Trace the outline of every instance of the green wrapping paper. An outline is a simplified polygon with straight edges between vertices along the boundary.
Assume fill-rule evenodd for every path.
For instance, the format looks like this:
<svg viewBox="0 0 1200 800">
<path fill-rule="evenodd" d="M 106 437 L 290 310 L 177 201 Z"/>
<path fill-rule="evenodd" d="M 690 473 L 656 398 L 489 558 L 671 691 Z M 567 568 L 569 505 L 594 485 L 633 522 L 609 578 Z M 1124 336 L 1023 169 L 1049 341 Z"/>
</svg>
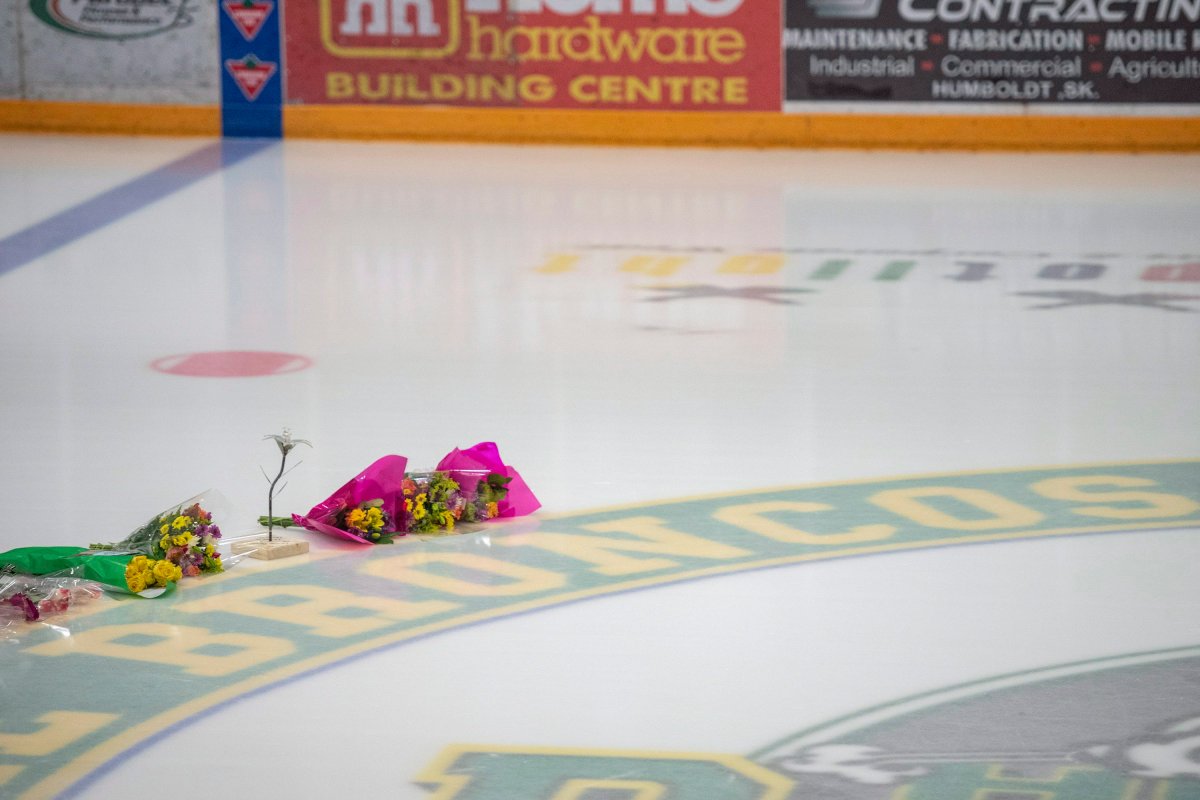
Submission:
<svg viewBox="0 0 1200 800">
<path fill-rule="evenodd" d="M 113 591 L 150 598 L 166 594 L 175 587 L 173 582 L 164 587 L 156 586 L 136 593 L 130 591 L 125 575 L 126 567 L 136 555 L 131 553 L 116 554 L 87 552 L 86 548 L 67 546 L 29 547 L 17 548 L 0 554 L 0 570 L 9 569 L 19 573 L 33 575 L 66 574 L 94 581 Z"/>
</svg>

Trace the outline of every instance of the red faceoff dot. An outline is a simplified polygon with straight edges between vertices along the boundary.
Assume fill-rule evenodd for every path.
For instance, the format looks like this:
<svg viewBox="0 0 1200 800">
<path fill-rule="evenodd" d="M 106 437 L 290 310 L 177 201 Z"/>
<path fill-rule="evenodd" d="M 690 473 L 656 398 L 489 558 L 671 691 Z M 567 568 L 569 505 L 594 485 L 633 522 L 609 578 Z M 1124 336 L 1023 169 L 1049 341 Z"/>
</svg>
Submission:
<svg viewBox="0 0 1200 800">
<path fill-rule="evenodd" d="M 1098 73 L 1102 71 L 1103 67 L 1102 62 L 1091 62 L 1089 66 L 1091 72 Z"/>
<path fill-rule="evenodd" d="M 312 365 L 312 360 L 306 356 L 284 353 L 256 351 L 215 351 L 199 353 L 172 355 L 157 359 L 150 364 L 151 368 L 162 373 L 193 377 L 253 377 L 282 374 L 300 371 Z"/>
<path fill-rule="evenodd" d="M 1087 43 L 1091 45 L 1096 45 L 1100 44 L 1101 40 L 1101 36 L 1093 34 L 1087 36 Z"/>
<path fill-rule="evenodd" d="M 920 66 L 922 70 L 927 71 L 931 71 L 934 67 L 934 62 L 927 60 L 921 62 Z"/>
<path fill-rule="evenodd" d="M 935 44 L 939 44 L 943 43 L 944 39 L 944 35 L 937 33 L 930 34 L 930 39 L 931 43 Z"/>
</svg>

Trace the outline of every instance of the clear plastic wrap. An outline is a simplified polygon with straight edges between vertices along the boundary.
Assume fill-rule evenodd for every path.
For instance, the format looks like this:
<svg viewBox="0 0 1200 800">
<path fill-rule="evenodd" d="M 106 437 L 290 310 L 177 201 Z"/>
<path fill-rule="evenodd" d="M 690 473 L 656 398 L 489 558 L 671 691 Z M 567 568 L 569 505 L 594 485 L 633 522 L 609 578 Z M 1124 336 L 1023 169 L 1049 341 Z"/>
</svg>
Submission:
<svg viewBox="0 0 1200 800">
<path fill-rule="evenodd" d="M 69 570 L 62 574 L 39 576 L 19 574 L 8 571 L 0 575 L 0 635 L 4 635 L 5 631 L 23 624 L 41 621 L 53 621 L 80 606 L 96 600 L 104 594 L 98 583 L 73 575 Z"/>
</svg>

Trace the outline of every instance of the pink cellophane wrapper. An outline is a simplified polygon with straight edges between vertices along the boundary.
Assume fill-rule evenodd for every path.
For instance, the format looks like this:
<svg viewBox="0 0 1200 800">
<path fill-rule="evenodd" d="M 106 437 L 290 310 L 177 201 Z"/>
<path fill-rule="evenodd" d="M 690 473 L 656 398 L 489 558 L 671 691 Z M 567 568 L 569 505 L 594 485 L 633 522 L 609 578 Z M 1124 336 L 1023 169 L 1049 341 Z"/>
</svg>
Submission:
<svg viewBox="0 0 1200 800">
<path fill-rule="evenodd" d="M 350 541 L 365 544 L 373 544 L 366 539 L 333 526 L 338 514 L 348 508 L 379 499 L 383 500 L 382 510 L 394 524 L 388 530 L 395 530 L 395 522 L 404 518 L 400 505 L 403 501 L 402 487 L 407 461 L 404 456 L 388 455 L 377 460 L 348 482 L 326 500 L 311 509 L 306 516 L 293 515 L 293 520 L 299 525 L 307 529 Z"/>
<path fill-rule="evenodd" d="M 500 474 L 512 479 L 508 485 L 506 498 L 498 504 L 498 518 L 522 516 L 537 510 L 541 505 L 517 471 L 504 463 L 494 442 L 482 442 L 465 450 L 456 448 L 444 457 L 436 467 L 436 471 L 447 471 L 466 491 L 474 491 L 475 484 L 481 479 L 480 471 Z"/>
</svg>

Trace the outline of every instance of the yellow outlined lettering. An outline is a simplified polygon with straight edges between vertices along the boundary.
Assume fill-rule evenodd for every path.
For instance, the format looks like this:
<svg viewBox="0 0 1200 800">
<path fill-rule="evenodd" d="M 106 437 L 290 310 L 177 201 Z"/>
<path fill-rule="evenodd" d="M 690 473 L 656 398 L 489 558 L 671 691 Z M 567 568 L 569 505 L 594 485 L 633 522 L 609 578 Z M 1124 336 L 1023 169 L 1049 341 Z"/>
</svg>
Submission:
<svg viewBox="0 0 1200 800">
<path fill-rule="evenodd" d="M 876 493 L 869 498 L 870 502 L 926 527 L 955 530 L 985 530 L 1026 527 L 1035 525 L 1044 519 L 1044 515 L 1033 509 L 1015 502 L 985 489 L 944 486 L 926 486 L 920 487 L 893 489 Z M 985 512 L 990 516 L 980 519 L 962 519 L 926 504 L 920 500 L 928 497 L 948 497 Z"/>
<path fill-rule="evenodd" d="M 877 541 L 891 537 L 898 531 L 894 526 L 883 524 L 868 524 L 851 527 L 849 531 L 837 533 L 815 533 L 803 530 L 762 515 L 774 512 L 784 512 L 803 513 L 832 510 L 833 506 L 824 503 L 795 501 L 768 501 L 722 507 L 712 514 L 716 519 L 768 538 L 785 543 L 815 545 L 838 545 Z"/>
<path fill-rule="evenodd" d="M 179 605 L 178 610 L 190 613 L 218 611 L 298 625 L 308 628 L 313 635 L 336 638 L 350 636 L 393 625 L 397 622 L 417 619 L 456 609 L 460 604 L 445 600 L 409 601 L 363 595 L 338 589 L 296 584 L 249 587 Z M 376 612 L 369 615 L 351 618 L 340 617 L 329 613 L 344 609 L 358 609 Z M 271 599 L 297 600 L 284 605 L 270 604 Z"/>
<path fill-rule="evenodd" d="M 581 255 L 566 253 L 559 253 L 551 256 L 540 266 L 533 271 L 545 274 L 558 274 L 572 272 L 581 259 Z"/>
<path fill-rule="evenodd" d="M 1125 508 L 1102 505 L 1094 505 L 1072 508 L 1071 512 L 1078 515 L 1116 519 L 1149 519 L 1179 517 L 1186 516 L 1200 510 L 1200 505 L 1184 496 L 1157 492 L 1117 491 L 1086 491 L 1084 487 L 1095 486 L 1141 487 L 1158 485 L 1154 480 L 1116 475 L 1091 475 L 1087 476 L 1068 476 L 1045 479 L 1032 484 L 1030 488 L 1038 494 L 1051 499 L 1084 502 L 1106 501 L 1124 503 L 1140 503 L 1143 507 Z"/>
<path fill-rule="evenodd" d="M 690 260 L 688 256 L 666 256 L 638 255 L 626 259 L 620 267 L 620 271 L 628 273 L 635 273 L 658 277 L 673 275 Z"/>
<path fill-rule="evenodd" d="M 666 794 L 668 787 L 662 783 L 642 780 L 601 779 L 570 779 L 554 795 L 550 800 L 580 800 L 585 793 L 593 789 L 606 790 L 619 790 L 630 793 L 627 800 L 661 800 Z"/>
<path fill-rule="evenodd" d="M 626 533 L 640 538 L 636 540 L 584 536 L 540 531 L 498 539 L 497 544 L 514 547 L 531 546 L 597 565 L 591 571 L 605 575 L 624 575 L 659 570 L 678 566 L 678 562 L 667 558 L 633 558 L 613 551 L 667 555 L 718 560 L 731 559 L 750 555 L 749 551 L 670 529 L 662 519 L 650 516 L 640 516 L 606 522 L 582 525 L 585 529 L 602 533 Z"/>
<path fill-rule="evenodd" d="M 480 800 L 519 797 L 523 800 L 582 800 L 589 789 L 620 789 L 637 792 L 630 800 L 654 800 L 668 795 L 656 793 L 669 788 L 671 797 L 681 800 L 722 800 L 735 797 L 747 800 L 786 800 L 795 786 L 788 777 L 737 755 L 573 748 L 523 747 L 492 745 L 450 745 L 414 780 L 437 789 L 429 800 L 453 800 L 468 791 Z M 634 767 L 641 777 L 634 779 L 609 776 L 626 774 Z"/>
<path fill-rule="evenodd" d="M 785 259 L 783 255 L 778 253 L 759 253 L 730 256 L 718 269 L 718 273 L 733 274 L 773 274 L 779 272 L 784 265 Z"/>
<path fill-rule="evenodd" d="M 361 642 L 334 641 L 325 647 L 319 647 L 321 640 L 303 639 L 307 645 L 313 645 L 311 652 L 299 653 L 221 683 L 220 689 L 203 694 L 202 682 L 192 681 L 198 692 L 195 696 L 186 697 L 182 703 L 143 719 L 133 719 L 123 714 L 97 745 L 84 747 L 85 753 L 63 757 L 60 762 L 49 759 L 18 766 L 0 765 L 0 783 L 9 782 L 4 788 L 27 797 L 50 796 L 64 790 L 74 782 L 133 745 L 161 730 L 229 698 L 239 696 L 311 668 L 338 662 L 353 655 L 406 641 L 413 631 L 451 630 L 469 622 L 503 618 L 510 607 L 519 609 L 550 608 L 562 600 L 602 597 L 630 586 L 667 585 L 678 579 L 708 575 L 733 574 L 756 567 L 798 563 L 843 555 L 847 551 L 833 546 L 818 552 L 797 552 L 778 547 L 769 548 L 764 544 L 762 553 L 755 553 L 753 561 L 708 565 L 698 569 L 695 564 L 661 574 L 627 580 L 599 582 L 587 588 L 566 586 L 562 593 L 551 592 L 532 598 L 521 597 L 514 602 L 480 603 L 481 608 L 456 618 L 441 619 L 431 622 L 420 620 L 413 626 L 398 625 L 399 630 L 385 632 Z M 593 520 L 609 518 L 617 514 L 656 513 L 668 516 L 682 503 L 686 515 L 702 514 L 721 504 L 763 497 L 763 492 L 769 491 L 768 497 L 825 497 L 832 505 L 804 504 L 805 510 L 830 512 L 821 517 L 829 521 L 824 527 L 843 529 L 843 533 L 854 533 L 848 522 L 838 523 L 843 513 L 861 515 L 858 521 L 867 522 L 875 518 L 864 513 L 863 499 L 890 487 L 968 480 L 1003 491 L 1002 486 L 1023 486 L 1026 492 L 1040 477 L 1048 475 L 1078 475 L 1082 469 L 1106 476 L 1110 473 L 1143 469 L 1151 476 L 1161 476 L 1161 483 L 1149 481 L 1142 485 L 1195 486 L 1200 460 L 1190 460 L 1120 464 L 1085 465 L 914 476 L 802 486 L 676 500 L 669 504 L 642 504 L 614 509 L 593 510 L 582 514 L 562 515 L 555 524 L 563 525 L 565 530 L 581 530 Z M 1196 524 L 1192 517 L 1160 517 L 1126 522 L 1116 519 L 1079 518 L 1073 523 L 1061 519 L 1069 506 L 1039 501 L 1037 505 L 1048 517 L 1057 513 L 1061 516 L 1035 528 L 981 531 L 964 536 L 954 530 L 943 535 L 930 536 L 929 532 L 916 530 L 893 519 L 898 527 L 895 536 L 878 547 L 862 547 L 861 551 L 919 551 L 929 547 L 972 542 L 1017 541 L 1090 532 L 1135 531 L 1141 529 L 1182 529 Z M 446 800 L 473 779 L 473 775 L 461 773 L 441 775 L 431 800 Z M 1096 501 L 1101 498 L 1119 509 L 1120 500 L 1112 495 L 1101 496 L 1098 492 L 1086 491 L 1084 507 L 1090 502 L 1102 509 L 1109 507 Z M 453 567 L 444 565 L 436 570 L 457 579 L 479 580 L 479 575 L 469 576 L 471 567 L 464 567 L 465 576 L 454 571 Z M 207 579 L 203 583 L 207 588 L 224 581 L 241 581 L 243 573 L 236 572 Z M 809 541 L 825 545 L 829 541 L 820 534 L 800 530 L 801 539 L 784 541 Z M 308 564 L 285 566 L 286 562 L 278 567 L 296 570 L 296 576 L 288 580 L 304 580 L 309 573 Z M 1157 800 L 1166 800 L 1169 782 L 1155 784 L 1153 797 Z M 125 612 L 123 607 L 116 609 L 101 609 L 99 613 L 103 619 L 119 618 Z M 1171 494 L 1137 492 L 1142 503 L 1149 496 L 1159 499 L 1179 497 Z M 58 647 L 58 653 L 49 648 L 42 654 L 59 655 L 77 651 L 71 644 Z M 97 665 L 88 659 L 76 660 L 81 668 L 91 672 Z M 787 798 L 787 788 L 759 797 Z M 138 626 L 122 627 L 122 634 L 146 631 Z M 1173 507 L 1152 501 L 1148 504 L 1164 512 Z M 317 581 L 329 581 L 329 575 L 322 573 L 310 577 Z M 602 779 L 618 773 L 602 770 L 596 777 Z M 174 602 L 166 604 L 164 613 L 173 613 Z M 175 626 L 171 630 L 183 632 L 196 629 Z M 715 800 L 712 796 L 700 793 L 701 800 Z M 1183 503 L 1190 504 L 1199 497 L 1185 498 Z M 29 709 L 30 718 L 42 709 Z M 408 565 L 413 572 L 420 571 L 416 565 Z M 339 553 L 338 558 L 358 557 Z M 132 641 L 116 642 L 129 647 Z M 85 617 L 89 625 L 97 620 Z M 483 752 L 499 752 L 493 747 Z M 445 583 L 435 585 L 444 591 Z M 570 577 L 556 576 L 564 582 Z M 588 776 L 575 773 L 574 778 Z M 795 531 L 784 525 L 784 531 Z M 234 588 L 222 585 L 221 590 Z M 26 719 L 25 730 L 31 727 Z"/>
<path fill-rule="evenodd" d="M 36 721 L 44 726 L 40 730 L 28 733 L 0 733 L 0 753 L 7 755 L 33 757 L 48 756 L 104 727 L 119 718 L 118 714 L 72 711 L 52 711 L 41 715 Z M 0 767 L 0 784 L 4 783 L 3 771 L 7 767 Z"/>
<path fill-rule="evenodd" d="M 513 596 L 537 593 L 562 588 L 567 582 L 567 576 L 539 568 L 467 553 L 418 552 L 374 560 L 363 565 L 363 571 L 368 574 L 464 597 L 499 596 Z M 440 574 L 419 569 L 426 564 L 442 564 L 459 568 L 463 578 Z M 504 582 L 483 582 L 466 577 L 469 573 L 482 574 L 509 579 Z"/>
<path fill-rule="evenodd" d="M 214 633 L 204 628 L 156 623 L 105 626 L 81 632 L 69 638 L 28 648 L 25 652 L 46 656 L 60 656 L 83 654 L 135 661 L 168 664 L 183 667 L 188 673 L 205 676 L 225 676 L 288 655 L 295 650 L 295 644 L 285 639 L 254 634 L 232 633 Z M 205 654 L 196 651 L 213 646 L 231 649 L 235 652 L 222 655 Z M 139 641 L 120 641 L 136 637 Z"/>
</svg>

